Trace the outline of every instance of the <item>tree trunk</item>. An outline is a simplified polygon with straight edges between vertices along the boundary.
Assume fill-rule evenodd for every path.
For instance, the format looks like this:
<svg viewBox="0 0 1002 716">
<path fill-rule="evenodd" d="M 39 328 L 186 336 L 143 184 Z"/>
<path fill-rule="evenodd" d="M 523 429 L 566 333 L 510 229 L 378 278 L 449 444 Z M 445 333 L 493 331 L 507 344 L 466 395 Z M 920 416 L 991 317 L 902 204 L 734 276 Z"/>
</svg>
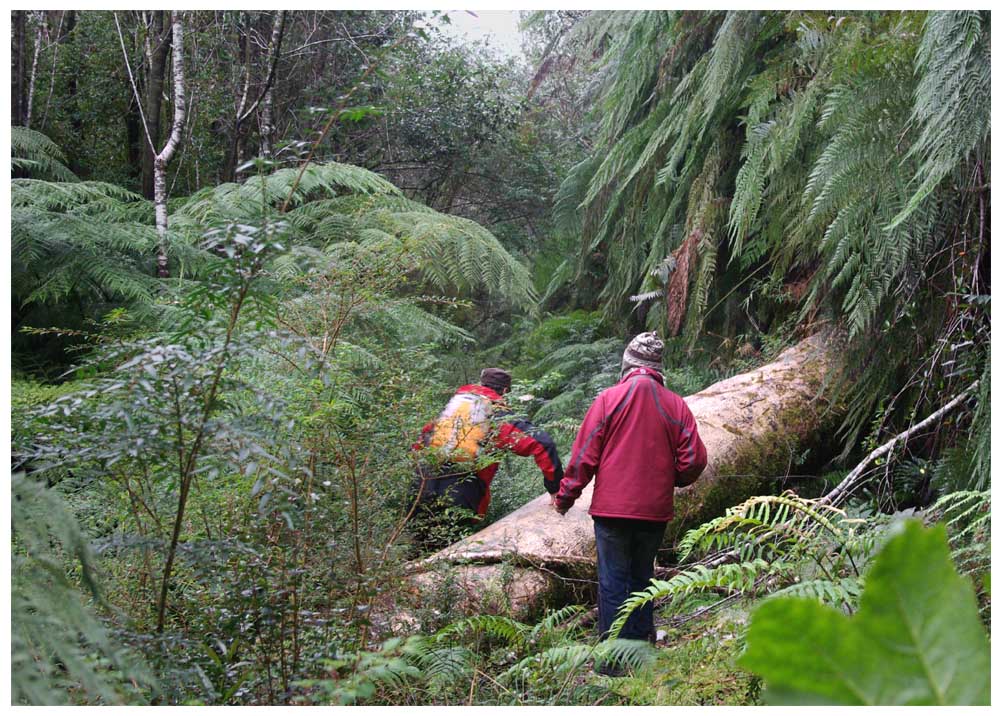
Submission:
<svg viewBox="0 0 1002 716">
<path fill-rule="evenodd" d="M 269 88 L 262 100 L 259 118 L 260 150 L 260 155 L 263 159 L 270 160 L 273 158 L 274 150 L 274 138 L 275 130 L 273 114 L 273 89 Z"/>
<path fill-rule="evenodd" d="M 708 451 L 708 466 L 696 484 L 675 491 L 675 516 L 666 533 L 666 545 L 672 545 L 689 529 L 723 513 L 725 509 L 761 491 L 770 478 L 787 474 L 795 455 L 832 423 L 838 412 L 819 398 L 823 378 L 835 367 L 832 335 L 818 334 L 783 352 L 777 360 L 757 369 L 720 382 L 686 398 Z M 592 521 L 588 514 L 594 482 L 564 517 L 551 510 L 546 493 L 490 526 L 409 567 L 411 586 L 419 601 L 441 583 L 443 567 L 462 591 L 457 597 L 467 612 L 482 613 L 507 608 L 523 616 L 555 599 L 575 584 L 595 581 L 595 547 Z M 408 615 L 397 618 L 406 622 Z"/>
<path fill-rule="evenodd" d="M 186 114 L 186 107 L 184 73 L 183 28 L 180 11 L 172 11 L 172 37 L 173 51 L 172 60 L 174 117 L 170 136 L 165 146 L 154 159 L 154 198 L 156 226 L 159 238 L 157 256 L 157 275 L 161 278 L 169 277 L 167 249 L 167 236 L 168 220 L 166 203 L 168 194 L 167 190 L 166 173 L 167 167 L 181 140 Z"/>
<path fill-rule="evenodd" d="M 270 69 L 265 91 L 261 99 L 260 119 L 259 123 L 260 143 L 260 155 L 266 159 L 272 159 L 274 150 L 274 138 L 275 130 L 273 112 L 274 85 L 276 78 L 277 65 L 281 54 L 281 46 L 286 20 L 286 11 L 281 11 L 276 15 L 273 25 L 271 40 L 269 44 L 271 59 Z"/>
<path fill-rule="evenodd" d="M 129 176 L 140 183 L 140 190 L 143 179 L 142 174 L 142 166 L 146 154 L 152 154 L 143 132 L 141 109 L 130 91 L 128 109 L 123 118 L 125 124 L 126 152 Z"/>
<path fill-rule="evenodd" d="M 265 103 L 267 107 L 267 117 L 261 116 L 261 134 L 262 155 L 266 145 L 268 155 L 272 154 L 271 133 L 272 90 L 275 78 L 277 65 L 281 55 L 281 47 L 286 19 L 286 11 L 278 11 L 274 18 L 267 56 L 267 73 L 263 86 L 257 94 L 257 98 L 250 102 L 250 88 L 253 62 L 249 36 L 251 22 L 248 17 L 245 21 L 248 29 L 241 37 L 241 49 L 244 59 L 244 85 L 235 113 L 231 143 L 224 169 L 223 181 L 229 182 L 238 180 L 237 169 L 242 163 L 245 142 L 247 138 L 246 120 Z M 268 137 L 264 136 L 267 129 Z"/>
<path fill-rule="evenodd" d="M 25 58 L 26 10 L 14 10 L 12 14 L 12 24 L 11 47 L 12 56 L 11 69 L 11 124 L 23 127 L 25 111 Z"/>
<path fill-rule="evenodd" d="M 46 27 L 46 19 L 43 12 L 33 12 L 32 16 L 36 24 L 36 29 L 32 63 L 29 77 L 24 122 L 24 126 L 30 128 L 32 116 L 32 109 L 34 97 L 39 56 Z"/>
<path fill-rule="evenodd" d="M 154 146 L 158 145 L 160 140 L 161 113 L 168 54 L 171 48 L 171 33 L 167 32 L 166 21 L 166 11 L 155 11 L 153 17 L 153 26 L 151 30 L 151 46 L 149 56 L 149 73 L 147 78 L 145 115 L 150 138 Z M 151 146 L 148 151 L 143 151 L 143 195 L 149 199 L 155 199 L 155 150 Z"/>
</svg>

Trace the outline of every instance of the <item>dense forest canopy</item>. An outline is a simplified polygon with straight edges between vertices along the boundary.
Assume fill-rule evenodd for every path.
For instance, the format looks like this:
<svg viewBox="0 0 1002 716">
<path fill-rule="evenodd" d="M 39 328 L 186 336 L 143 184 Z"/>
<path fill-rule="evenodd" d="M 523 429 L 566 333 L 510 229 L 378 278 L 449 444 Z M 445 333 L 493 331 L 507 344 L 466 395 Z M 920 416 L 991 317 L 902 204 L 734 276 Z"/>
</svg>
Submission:
<svg viewBox="0 0 1002 716">
<path fill-rule="evenodd" d="M 545 11 L 520 13 L 522 55 L 507 58 L 444 31 L 450 15 L 432 11 L 15 11 L 11 12 L 12 682 L 14 704 L 536 704 L 987 703 L 990 540 L 990 12 L 654 11 Z M 665 338 L 664 384 L 683 397 L 776 360 L 786 348 L 821 335 L 832 366 L 811 397 L 818 437 L 746 456 L 719 511 L 662 544 L 657 578 L 625 608 L 658 607 L 658 645 L 594 637 L 590 579 L 550 564 L 568 589 L 536 614 L 516 615 L 503 586 L 488 613 L 463 613 L 454 571 L 436 572 L 434 593 L 413 594 L 405 578 L 423 550 L 409 528 L 416 460 L 410 446 L 456 388 L 492 364 L 512 372 L 511 408 L 553 435 L 563 459 L 594 396 L 615 382 L 629 336 L 650 329 Z M 486 527 L 543 492 L 532 461 L 500 459 Z M 632 667 L 624 680 L 589 671 L 603 657 Z M 439 538 L 462 539 L 470 529 L 446 514 Z M 832 670 L 805 668 L 830 646 Z M 799 420 L 791 411 L 770 417 L 778 430 Z"/>
</svg>

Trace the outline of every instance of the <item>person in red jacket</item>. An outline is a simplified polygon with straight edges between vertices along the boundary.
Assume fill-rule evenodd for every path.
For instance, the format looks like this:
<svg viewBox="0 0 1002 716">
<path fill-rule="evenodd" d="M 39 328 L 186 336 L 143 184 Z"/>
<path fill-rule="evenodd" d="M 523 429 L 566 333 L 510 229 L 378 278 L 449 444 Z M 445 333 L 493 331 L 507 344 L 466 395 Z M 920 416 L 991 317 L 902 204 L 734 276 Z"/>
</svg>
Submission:
<svg viewBox="0 0 1002 716">
<path fill-rule="evenodd" d="M 532 456 L 543 475 L 544 488 L 551 494 L 556 493 L 563 475 L 563 467 L 554 442 L 548 433 L 534 426 L 528 421 L 514 416 L 503 398 L 511 386 L 511 375 L 497 367 L 482 370 L 480 383 L 461 386 L 437 419 L 426 424 L 422 430 L 421 439 L 411 447 L 421 452 L 416 489 L 418 503 L 416 529 L 425 547 L 442 546 L 452 535 L 432 536 L 419 523 L 433 521 L 436 515 L 452 506 L 471 514 L 471 526 L 484 518 L 490 503 L 490 485 L 498 469 L 500 453 L 506 451 L 522 456 Z"/>
<path fill-rule="evenodd" d="M 673 489 L 694 483 L 706 465 L 707 456 L 692 413 L 682 398 L 664 386 L 661 364 L 663 343 L 655 333 L 641 333 L 630 342 L 623 355 L 621 381 L 599 394 L 589 409 L 574 442 L 571 459 L 557 493 L 550 496 L 553 508 L 562 515 L 567 511 L 594 477 L 595 487 L 589 512 L 594 522 L 598 560 L 599 602 L 599 629 L 605 638 L 620 606 L 630 593 L 646 588 L 653 575 L 654 561 L 668 522 L 673 518 Z M 649 604 L 631 614 L 620 633 L 620 638 L 649 639 L 653 633 L 653 607 Z"/>
</svg>

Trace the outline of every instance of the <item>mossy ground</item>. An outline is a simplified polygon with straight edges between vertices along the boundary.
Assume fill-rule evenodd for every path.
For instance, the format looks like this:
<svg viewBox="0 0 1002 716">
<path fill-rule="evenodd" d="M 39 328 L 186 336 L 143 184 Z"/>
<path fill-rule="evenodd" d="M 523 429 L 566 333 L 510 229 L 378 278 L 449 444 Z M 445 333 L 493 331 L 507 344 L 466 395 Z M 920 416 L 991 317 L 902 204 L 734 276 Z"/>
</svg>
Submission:
<svg viewBox="0 0 1002 716">
<path fill-rule="evenodd" d="M 742 650 L 750 605 L 738 605 L 694 621 L 682 628 L 669 630 L 663 646 L 659 644 L 657 660 L 636 674 L 623 678 L 594 677 L 608 685 L 626 703 L 634 705 L 757 705 L 761 703 L 759 698 L 760 682 L 757 677 L 738 668 L 734 663 Z"/>
</svg>

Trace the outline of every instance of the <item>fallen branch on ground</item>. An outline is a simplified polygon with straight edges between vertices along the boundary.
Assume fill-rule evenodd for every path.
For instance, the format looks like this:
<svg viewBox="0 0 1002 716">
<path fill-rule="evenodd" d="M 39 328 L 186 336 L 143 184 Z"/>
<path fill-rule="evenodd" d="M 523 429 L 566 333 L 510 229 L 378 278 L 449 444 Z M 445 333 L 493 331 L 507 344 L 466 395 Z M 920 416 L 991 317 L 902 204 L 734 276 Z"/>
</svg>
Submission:
<svg viewBox="0 0 1002 716">
<path fill-rule="evenodd" d="M 874 450 L 846 476 L 841 483 L 820 499 L 819 504 L 836 505 L 846 498 L 858 485 L 865 470 L 871 463 L 891 451 L 896 444 L 907 439 L 928 426 L 938 421 L 965 401 L 978 386 L 980 381 L 976 381 L 956 397 L 941 408 L 907 430 L 897 435 L 890 440 Z"/>
</svg>

